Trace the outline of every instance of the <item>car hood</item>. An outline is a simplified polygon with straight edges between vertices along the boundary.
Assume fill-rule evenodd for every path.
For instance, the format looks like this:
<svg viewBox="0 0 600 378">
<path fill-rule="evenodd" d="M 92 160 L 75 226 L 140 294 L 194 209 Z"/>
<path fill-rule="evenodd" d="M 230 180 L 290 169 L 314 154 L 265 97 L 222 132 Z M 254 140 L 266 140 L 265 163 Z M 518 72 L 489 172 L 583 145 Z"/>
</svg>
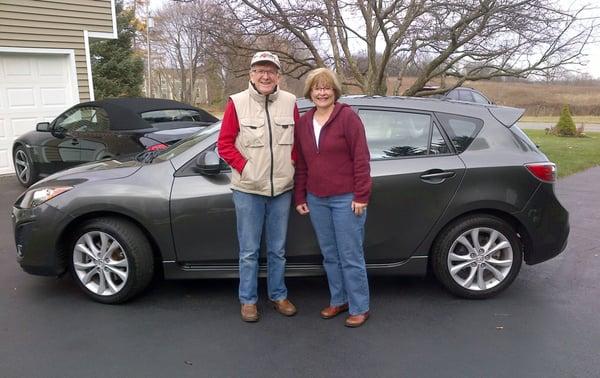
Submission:
<svg viewBox="0 0 600 378">
<path fill-rule="evenodd" d="M 35 184 L 31 188 L 43 187 L 49 184 L 56 185 L 75 185 L 93 181 L 117 179 L 123 178 L 132 175 L 141 168 L 143 164 L 134 160 L 123 161 L 113 160 L 103 160 L 85 164 L 53 174 Z"/>
</svg>

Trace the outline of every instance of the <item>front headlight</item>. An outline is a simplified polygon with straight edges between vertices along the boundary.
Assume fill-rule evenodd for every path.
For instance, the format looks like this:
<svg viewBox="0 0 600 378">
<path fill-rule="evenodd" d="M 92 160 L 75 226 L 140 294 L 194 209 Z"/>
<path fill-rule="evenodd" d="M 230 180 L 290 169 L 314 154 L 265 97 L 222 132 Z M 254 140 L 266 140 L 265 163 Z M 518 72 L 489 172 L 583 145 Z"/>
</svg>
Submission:
<svg viewBox="0 0 600 378">
<path fill-rule="evenodd" d="M 61 187 L 47 187 L 35 189 L 28 191 L 24 196 L 19 207 L 27 209 L 32 208 L 38 206 L 59 195 L 72 189 L 72 186 L 63 186 Z"/>
</svg>

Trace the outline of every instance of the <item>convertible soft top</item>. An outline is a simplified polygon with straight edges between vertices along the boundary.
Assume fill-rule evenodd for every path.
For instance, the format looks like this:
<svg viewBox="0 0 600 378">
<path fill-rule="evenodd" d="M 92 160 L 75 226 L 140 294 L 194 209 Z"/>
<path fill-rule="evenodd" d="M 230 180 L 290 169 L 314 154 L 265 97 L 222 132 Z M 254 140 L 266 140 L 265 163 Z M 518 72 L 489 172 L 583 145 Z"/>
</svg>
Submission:
<svg viewBox="0 0 600 378">
<path fill-rule="evenodd" d="M 179 109 L 194 110 L 199 112 L 205 116 L 211 115 L 193 106 L 173 100 L 152 98 L 111 98 L 101 100 L 82 103 L 77 105 L 77 107 L 86 106 L 98 106 L 104 108 L 108 114 L 112 130 L 131 130 L 152 128 L 152 124 L 143 120 L 140 116 L 141 113 L 152 111 L 170 109 Z M 216 117 L 213 121 L 219 121 Z"/>
</svg>

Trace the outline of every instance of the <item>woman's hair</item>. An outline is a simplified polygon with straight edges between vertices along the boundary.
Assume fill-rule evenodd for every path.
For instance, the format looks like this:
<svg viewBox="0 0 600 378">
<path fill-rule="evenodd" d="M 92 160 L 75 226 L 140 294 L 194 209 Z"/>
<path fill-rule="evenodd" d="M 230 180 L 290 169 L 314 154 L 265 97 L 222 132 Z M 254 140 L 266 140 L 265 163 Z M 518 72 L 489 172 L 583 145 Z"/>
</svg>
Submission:
<svg viewBox="0 0 600 378">
<path fill-rule="evenodd" d="M 325 68 L 318 68 L 309 72 L 306 79 L 304 89 L 304 97 L 311 100 L 311 92 L 314 87 L 318 85 L 329 86 L 334 90 L 336 102 L 341 96 L 341 86 L 336 74 L 329 69 Z"/>
</svg>

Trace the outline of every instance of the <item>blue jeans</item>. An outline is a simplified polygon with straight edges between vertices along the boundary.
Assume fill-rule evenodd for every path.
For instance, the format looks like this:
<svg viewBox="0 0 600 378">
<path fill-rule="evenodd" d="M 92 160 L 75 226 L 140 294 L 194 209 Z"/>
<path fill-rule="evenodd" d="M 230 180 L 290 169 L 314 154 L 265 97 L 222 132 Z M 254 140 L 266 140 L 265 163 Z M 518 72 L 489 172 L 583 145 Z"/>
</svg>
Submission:
<svg viewBox="0 0 600 378">
<path fill-rule="evenodd" d="M 308 193 L 307 202 L 310 211 L 309 215 L 315 231 L 323 257 L 323 263 L 327 276 L 331 296 L 330 305 L 337 306 L 348 303 L 350 315 L 357 315 L 369 311 L 369 289 L 363 248 L 364 226 L 366 219 L 366 211 L 360 216 L 356 216 L 350 207 L 353 197 L 352 193 L 327 197 L 318 197 Z"/>
<path fill-rule="evenodd" d="M 267 251 L 267 282 L 269 299 L 276 301 L 287 298 L 287 289 L 284 282 L 285 266 L 285 244 L 291 200 L 291 190 L 276 197 L 271 197 L 246 193 L 234 190 L 233 197 L 236 212 L 237 232 L 240 250 L 239 255 L 239 274 L 240 278 L 239 291 L 239 299 L 242 304 L 255 304 L 258 299 L 257 291 L 259 264 L 258 260 L 261 244 L 261 238 L 264 226 Z"/>
</svg>

